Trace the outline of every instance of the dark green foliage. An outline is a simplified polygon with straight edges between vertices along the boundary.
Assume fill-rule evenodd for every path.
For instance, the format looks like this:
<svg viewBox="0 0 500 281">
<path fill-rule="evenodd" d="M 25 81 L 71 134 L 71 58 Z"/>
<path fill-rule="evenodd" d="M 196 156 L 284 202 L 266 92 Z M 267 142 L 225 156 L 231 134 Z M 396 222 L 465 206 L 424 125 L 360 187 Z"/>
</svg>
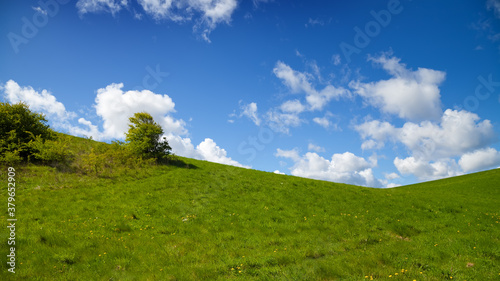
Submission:
<svg viewBox="0 0 500 281">
<path fill-rule="evenodd" d="M 130 123 L 128 132 L 126 134 L 127 145 L 135 152 L 145 158 L 154 158 L 160 160 L 164 160 L 170 153 L 171 149 L 165 137 L 161 138 L 163 130 L 160 125 L 155 122 L 150 114 L 143 112 L 135 113 L 134 116 L 129 118 Z"/>
<path fill-rule="evenodd" d="M 23 161 L 27 161 L 30 156 L 37 152 L 36 148 L 29 145 L 29 143 L 39 137 L 44 140 L 53 138 L 54 134 L 47 124 L 47 121 L 43 115 L 39 113 L 33 112 L 29 109 L 29 106 L 23 103 L 12 104 L 0 102 L 0 162 L 8 164 L 14 164 Z"/>
</svg>

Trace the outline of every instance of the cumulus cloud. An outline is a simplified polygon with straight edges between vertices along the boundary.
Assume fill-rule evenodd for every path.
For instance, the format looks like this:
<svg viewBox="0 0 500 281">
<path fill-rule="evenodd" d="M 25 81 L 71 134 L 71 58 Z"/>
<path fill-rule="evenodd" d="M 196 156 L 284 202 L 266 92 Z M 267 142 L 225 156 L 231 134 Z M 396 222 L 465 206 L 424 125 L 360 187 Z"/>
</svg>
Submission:
<svg viewBox="0 0 500 281">
<path fill-rule="evenodd" d="M 9 80 L 5 85 L 0 85 L 0 90 L 4 91 L 4 96 L 8 102 L 13 103 L 23 102 L 28 105 L 31 110 L 42 113 L 46 116 L 52 127 L 58 130 L 62 130 L 71 134 L 81 136 L 92 137 L 99 140 L 102 135 L 97 126 L 94 125 L 89 121 L 83 118 L 79 118 L 77 122 L 80 125 L 74 125 L 71 121 L 77 117 L 76 113 L 66 110 L 65 106 L 60 102 L 56 98 L 53 94 L 45 89 L 38 91 L 34 90 L 31 86 L 21 86 L 13 80 Z"/>
<path fill-rule="evenodd" d="M 496 139 L 492 124 L 489 120 L 480 121 L 479 115 L 463 110 L 460 111 L 456 110 L 447 109 L 442 116 L 439 122 L 424 121 L 420 123 L 406 122 L 400 129 L 387 122 L 383 122 L 376 120 L 368 121 L 354 127 L 365 141 L 364 143 L 366 147 L 375 148 L 383 147 L 385 142 L 389 140 L 395 142 L 399 142 L 403 144 L 410 150 L 411 154 L 425 160 L 434 160 L 442 158 L 459 156 L 463 154 L 488 145 Z M 374 141 L 371 143 L 366 143 L 366 141 Z"/>
<path fill-rule="evenodd" d="M 490 147 L 491 148 L 480 149 L 463 155 L 458 162 L 463 171 L 468 172 L 472 172 L 486 169 L 496 167 L 500 164 L 500 152 L 495 149 Z"/>
<path fill-rule="evenodd" d="M 398 156 L 394 160 L 394 164 L 400 173 L 405 175 L 410 174 L 414 175 L 421 180 L 432 180 L 449 177 L 455 176 L 463 174 L 460 170 L 455 160 L 447 158 L 448 159 L 441 159 L 437 161 L 426 161 L 422 159 L 413 157 L 408 157 L 404 159 L 400 159 Z"/>
<path fill-rule="evenodd" d="M 49 117 L 53 117 L 64 120 L 75 117 L 75 113 L 66 111 L 65 106 L 60 102 L 48 91 L 44 89 L 40 92 L 36 91 L 31 86 L 22 87 L 13 80 L 8 80 L 2 87 L 6 99 L 11 103 L 23 102 L 30 106 L 31 110 L 44 113 Z"/>
<path fill-rule="evenodd" d="M 127 7 L 129 1 L 125 0 L 78 0 L 76 4 L 77 9 L 81 16 L 87 13 L 91 13 L 108 12 L 114 15 L 118 12 L 123 8 Z"/>
<path fill-rule="evenodd" d="M 157 94 L 147 90 L 137 91 L 123 91 L 123 83 L 113 84 L 97 90 L 94 107 L 97 115 L 102 120 L 102 130 L 90 121 L 79 117 L 75 125 L 71 120 L 77 118 L 77 114 L 66 110 L 65 106 L 60 102 L 47 90 L 37 91 L 30 86 L 24 87 L 19 86 L 15 81 L 9 80 L 5 85 L 0 85 L 0 90 L 4 91 L 4 96 L 8 102 L 13 103 L 23 102 L 30 106 L 31 110 L 45 114 L 52 126 L 56 129 L 65 131 L 72 135 L 92 137 L 97 140 L 125 139 L 125 133 L 128 129 L 128 118 L 137 112 L 146 112 L 152 115 L 156 122 L 163 128 L 166 137 L 175 154 L 187 157 L 241 167 L 249 168 L 228 157 L 225 149 L 219 147 L 213 139 L 207 138 L 194 148 L 190 138 L 184 136 L 188 134 L 183 120 L 176 119 L 169 114 L 175 112 L 175 104 L 169 96 Z"/>
<path fill-rule="evenodd" d="M 350 81 L 349 86 L 369 104 L 380 109 L 382 112 L 397 115 L 401 118 L 406 119 L 419 121 L 432 119 L 435 120 L 442 116 L 439 85 L 445 80 L 445 72 L 424 68 L 419 68 L 414 71 L 407 69 L 405 64 L 401 63 L 399 58 L 391 57 L 387 57 L 385 54 L 377 58 L 369 58 L 376 64 L 378 64 L 392 76 L 392 78 L 375 82 L 365 83 L 358 81 Z"/>
<path fill-rule="evenodd" d="M 447 109 L 443 114 L 439 122 L 425 121 L 418 123 L 406 122 L 402 127 L 398 128 L 387 122 L 382 122 L 377 120 L 367 121 L 355 127 L 364 141 L 361 145 L 362 149 L 377 149 L 383 147 L 387 141 L 397 144 L 403 144 L 411 156 L 404 159 L 396 158 L 393 163 L 401 174 L 412 174 L 423 180 L 429 180 L 458 175 L 467 172 L 493 167 L 498 164 L 496 150 L 487 147 L 497 139 L 492 125 L 489 120 L 481 120 L 478 115 L 464 110 L 455 110 Z M 459 164 L 456 163 L 456 157 L 460 157 Z"/>
<path fill-rule="evenodd" d="M 128 129 L 129 117 L 132 117 L 135 112 L 146 112 L 152 115 L 156 122 L 159 123 L 166 132 L 182 135 L 186 133 L 185 124 L 184 120 L 176 120 L 168 114 L 175 112 L 174 108 L 175 104 L 168 95 L 164 95 L 156 94 L 148 90 L 136 91 L 138 90 L 124 91 L 122 88 L 124 87 L 123 83 L 112 84 L 97 90 L 97 95 L 95 99 L 95 107 L 97 115 L 103 119 L 104 138 L 111 138 L 122 139 L 125 133 Z"/>
<path fill-rule="evenodd" d="M 374 177 L 372 169 L 376 164 L 374 161 L 359 157 L 350 152 L 346 152 L 342 154 L 333 154 L 331 160 L 326 159 L 313 152 L 308 152 L 300 157 L 296 149 L 287 151 L 279 149 L 274 156 L 288 158 L 294 161 L 294 165 L 291 169 L 291 175 L 322 180 L 374 187 L 382 187 L 383 183 Z"/>
<path fill-rule="evenodd" d="M 350 96 L 350 92 L 346 89 L 341 87 L 335 87 L 329 84 L 320 90 L 316 90 L 311 83 L 313 76 L 306 72 L 301 72 L 294 70 L 289 66 L 278 60 L 273 70 L 274 74 L 289 88 L 292 93 L 304 93 L 306 101 L 308 105 L 308 110 L 322 110 L 327 103 L 334 99 L 338 99 L 341 97 L 346 97 Z"/>
<path fill-rule="evenodd" d="M 128 118 L 137 112 L 146 112 L 152 115 L 155 121 L 162 127 L 166 134 L 167 139 L 174 152 L 178 155 L 224 164 L 248 168 L 227 156 L 226 150 L 219 147 L 213 139 L 207 138 L 194 148 L 191 139 L 183 136 L 188 134 L 184 121 L 180 119 L 176 119 L 170 115 L 175 112 L 175 104 L 169 96 L 154 93 L 148 90 L 136 91 L 138 90 L 124 91 L 122 82 L 117 84 L 113 83 L 104 88 L 97 90 L 97 95 L 95 101 L 95 107 L 97 115 L 103 119 L 103 136 L 108 139 L 112 138 L 123 139 L 126 131 L 128 131 Z"/>
<path fill-rule="evenodd" d="M 279 171 L 280 170 L 276 170 L 272 173 L 284 175 L 286 174 Z"/>
<path fill-rule="evenodd" d="M 242 165 L 236 161 L 227 156 L 227 152 L 223 149 L 218 146 L 212 139 L 207 138 L 196 147 L 196 152 L 201 155 L 201 159 L 213 162 L 229 165 L 241 167 L 250 168 L 251 167 Z"/>
</svg>

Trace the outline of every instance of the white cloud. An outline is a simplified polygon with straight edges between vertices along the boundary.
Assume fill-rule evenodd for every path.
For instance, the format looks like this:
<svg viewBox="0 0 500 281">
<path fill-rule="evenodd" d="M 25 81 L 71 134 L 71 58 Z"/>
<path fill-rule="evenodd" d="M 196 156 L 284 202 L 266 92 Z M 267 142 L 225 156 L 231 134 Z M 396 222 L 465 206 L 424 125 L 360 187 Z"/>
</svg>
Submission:
<svg viewBox="0 0 500 281">
<path fill-rule="evenodd" d="M 350 96 L 350 92 L 348 90 L 341 87 L 335 87 L 331 85 L 327 85 L 321 90 L 316 90 L 310 82 L 313 78 L 311 74 L 304 72 L 294 71 L 291 67 L 280 61 L 278 61 L 273 70 L 274 74 L 294 93 L 305 93 L 307 102 L 309 106 L 308 110 L 322 110 L 325 105 L 333 99 L 338 99 L 341 97 L 346 97 Z"/>
<path fill-rule="evenodd" d="M 495 166 L 497 162 L 495 150 L 485 148 L 497 139 L 490 120 L 480 120 L 479 116 L 470 112 L 447 109 L 443 114 L 439 122 L 425 121 L 419 123 L 407 122 L 399 129 L 389 123 L 376 120 L 366 122 L 355 127 L 364 141 L 361 145 L 362 149 L 382 148 L 386 142 L 390 141 L 396 144 L 402 143 L 411 156 L 404 159 L 397 158 L 393 161 L 397 169 L 403 174 L 412 174 L 423 180 L 429 180 L 458 175 L 463 173 Z M 456 162 L 456 157 L 462 157 L 458 166 Z"/>
<path fill-rule="evenodd" d="M 323 127 L 326 129 L 331 129 L 329 128 L 336 130 L 340 130 L 338 123 L 335 123 L 330 120 L 335 116 L 330 112 L 326 112 L 324 116 L 325 117 L 317 117 L 313 118 L 313 122 L 314 122 Z"/>
<path fill-rule="evenodd" d="M 388 183 L 385 187 L 386 188 L 392 188 L 402 186 L 401 184 L 392 183 Z"/>
<path fill-rule="evenodd" d="M 500 18 L 500 0 L 487 0 L 487 8 L 493 10 L 497 18 Z"/>
<path fill-rule="evenodd" d="M 394 160 L 394 164 L 400 173 L 405 175 L 409 174 L 413 174 L 421 180 L 432 180 L 449 177 L 455 176 L 463 174 L 456 163 L 454 159 L 441 159 L 437 161 L 433 161 L 431 162 L 420 159 L 414 157 L 410 157 L 403 159 L 396 157 Z"/>
<path fill-rule="evenodd" d="M 19 84 L 12 80 L 8 80 L 2 87 L 6 99 L 11 103 L 25 102 L 29 106 L 31 110 L 44 113 L 48 118 L 56 118 L 62 121 L 76 117 L 75 113 L 66 111 L 65 106 L 60 102 L 48 91 L 44 89 L 40 92 L 36 91 L 30 86 L 24 87 L 19 86 Z"/>
<path fill-rule="evenodd" d="M 311 143 L 309 143 L 308 146 L 308 150 L 310 151 L 321 152 L 325 152 L 325 148 L 322 147 Z"/>
<path fill-rule="evenodd" d="M 329 122 L 328 118 L 324 117 L 320 118 L 321 117 L 315 117 L 314 119 L 313 117 L 313 122 L 317 123 L 318 124 L 326 129 L 330 126 L 330 120 Z"/>
<path fill-rule="evenodd" d="M 250 168 L 251 167 L 242 165 L 236 161 L 227 156 L 227 152 L 223 149 L 218 146 L 212 139 L 207 138 L 196 147 L 196 152 L 201 155 L 201 159 L 222 164 L 230 165 L 240 167 Z"/>
<path fill-rule="evenodd" d="M 70 120 L 77 117 L 76 113 L 67 111 L 62 103 L 57 101 L 55 97 L 45 89 L 38 93 L 31 87 L 20 87 L 14 80 L 10 80 L 5 84 L 0 86 L 7 101 L 11 103 L 25 102 L 31 110 L 45 114 L 55 129 L 63 130 L 73 135 L 91 137 L 97 140 L 124 139 L 125 133 L 128 129 L 129 119 L 135 112 L 146 112 L 152 115 L 155 121 L 163 128 L 166 137 L 175 154 L 188 157 L 241 167 L 250 168 L 228 157 L 225 149 L 219 147 L 212 139 L 207 138 L 195 148 L 190 139 L 182 136 L 188 134 L 183 120 L 176 119 L 168 114 L 175 112 L 174 103 L 168 95 L 159 95 L 147 90 L 123 92 L 123 83 L 111 84 L 104 88 L 98 89 L 94 106 L 97 115 L 103 121 L 103 130 L 84 118 L 77 119 L 78 125 L 73 125 Z"/>
<path fill-rule="evenodd" d="M 272 173 L 283 175 L 284 175 L 286 174 L 279 171 L 280 170 L 276 170 Z"/>
<path fill-rule="evenodd" d="M 460 159 L 458 163 L 462 169 L 466 172 L 470 172 L 482 170 L 495 167 L 500 165 L 500 152 L 493 148 L 483 148 L 485 149 L 480 149 L 473 152 L 464 154 Z"/>
<path fill-rule="evenodd" d="M 283 103 L 280 107 L 280 108 L 283 112 L 290 113 L 295 113 L 297 114 L 302 112 L 306 109 L 304 105 L 298 100 L 297 99 L 295 100 L 290 100 Z"/>
<path fill-rule="evenodd" d="M 290 159 L 293 161 L 299 161 L 300 159 L 299 153 L 297 148 L 295 148 L 291 150 L 283 150 L 278 148 L 276 153 L 275 156 L 277 157 L 281 157 Z"/>
<path fill-rule="evenodd" d="M 330 161 L 312 152 L 308 152 L 302 156 L 299 155 L 297 150 L 286 151 L 278 149 L 275 156 L 288 158 L 292 159 L 295 163 L 291 170 L 292 175 L 297 176 L 322 180 L 374 187 L 382 187 L 382 182 L 374 177 L 372 169 L 374 165 L 373 161 L 368 161 L 349 152 L 341 154 L 334 154 Z"/>
<path fill-rule="evenodd" d="M 424 121 L 420 123 L 406 122 L 401 128 L 397 128 L 387 122 L 381 122 L 377 120 L 366 122 L 355 127 L 363 139 L 369 139 L 363 143 L 365 147 L 376 148 L 382 147 L 387 140 L 404 144 L 409 150 L 413 156 L 427 160 L 436 160 L 442 158 L 461 156 L 463 154 L 480 148 L 488 145 L 495 140 L 495 135 L 492 124 L 489 120 L 480 121 L 479 115 L 463 110 L 459 111 L 455 110 L 447 109 L 444 113 L 439 123 L 428 121 Z M 372 144 L 365 142 L 373 140 Z"/>
<path fill-rule="evenodd" d="M 103 133 L 105 138 L 110 138 L 123 139 L 126 131 L 128 131 L 129 118 L 135 113 L 140 112 L 146 112 L 152 115 L 155 121 L 161 125 L 165 132 L 182 135 L 186 133 L 185 124 L 184 120 L 176 120 L 167 114 L 175 112 L 174 107 L 175 105 L 171 98 L 167 95 L 156 94 L 148 90 L 137 91 L 135 90 L 125 92 L 121 89 L 125 86 L 121 83 L 117 84 L 113 83 L 104 88 L 98 89 L 95 101 L 95 107 L 97 115 L 103 119 Z"/>
<path fill-rule="evenodd" d="M 238 4 L 237 0 L 137 0 L 138 4 L 142 7 L 145 13 L 158 21 L 163 20 L 168 20 L 176 22 L 184 22 L 193 21 L 195 22 L 193 30 L 200 33 L 203 39 L 210 43 L 209 34 L 221 23 L 230 24 L 232 15 Z M 124 8 L 128 7 L 128 0 L 78 0 L 76 6 L 80 14 L 108 12 L 114 15 Z M 137 19 L 141 19 L 143 15 L 133 10 L 132 15 Z"/>
<path fill-rule="evenodd" d="M 120 11 L 123 8 L 127 7 L 128 3 L 127 0 L 79 0 L 76 4 L 78 11 L 81 15 L 88 13 L 93 13 L 108 12 L 113 15 Z"/>
<path fill-rule="evenodd" d="M 419 68 L 415 71 L 407 69 L 405 64 L 400 63 L 400 59 L 393 57 L 388 58 L 385 54 L 377 58 L 370 58 L 370 60 L 377 64 L 381 64 L 388 73 L 392 75 L 391 79 L 367 83 L 363 83 L 359 81 L 352 81 L 348 84 L 357 94 L 361 96 L 371 105 L 378 108 L 385 113 L 396 114 L 401 118 L 420 121 L 431 119 L 436 120 L 441 116 L 441 112 L 440 90 L 438 86 L 445 80 L 445 74 L 444 72 L 423 68 Z"/>
<path fill-rule="evenodd" d="M 78 118 L 78 123 L 84 127 L 78 125 L 76 126 L 71 123 L 71 120 L 77 117 L 76 113 L 66 110 L 65 106 L 60 102 L 56 98 L 53 94 L 44 89 L 40 92 L 35 90 L 29 86 L 21 87 L 14 80 L 10 80 L 4 85 L 0 85 L 0 90 L 4 90 L 4 96 L 8 102 L 13 103 L 23 102 L 27 104 L 32 111 L 39 112 L 45 115 L 53 128 L 57 130 L 62 130 L 71 134 L 81 136 L 92 137 L 98 140 L 102 139 L 102 135 L 97 126 L 94 125 L 89 121 L 83 118 Z"/>
<path fill-rule="evenodd" d="M 258 117 L 257 110 L 257 104 L 254 102 L 252 102 L 252 103 L 241 106 L 242 112 L 240 115 L 241 116 L 245 116 L 251 119 L 255 124 L 255 125 L 259 126 L 261 122 L 260 118 Z"/>
<path fill-rule="evenodd" d="M 271 129 L 277 132 L 280 132 L 285 134 L 289 134 L 289 127 L 297 127 L 305 121 L 301 119 L 297 113 L 283 113 L 277 110 L 269 110 L 265 117 L 268 124 Z"/>
<path fill-rule="evenodd" d="M 392 180 L 400 178 L 400 176 L 396 173 L 392 172 L 394 173 L 385 174 L 385 178 L 388 180 Z"/>
<path fill-rule="evenodd" d="M 364 139 L 370 138 L 362 144 L 362 149 L 371 149 L 376 148 L 378 149 L 384 147 L 384 142 L 388 139 L 392 139 L 395 137 L 397 137 L 398 131 L 394 126 L 387 122 L 381 122 L 377 120 L 368 121 L 356 126 L 355 125 L 355 130 L 359 132 L 363 140 Z"/>
<path fill-rule="evenodd" d="M 223 23 L 229 24 L 231 20 L 231 17 L 238 4 L 236 0 L 138 0 L 139 4 L 143 7 L 144 11 L 155 19 L 160 20 L 167 19 L 176 22 L 191 21 L 197 13 L 199 16 L 193 29 L 196 31 L 200 31 L 203 39 L 210 42 L 208 35 L 215 29 L 218 24 Z"/>
<path fill-rule="evenodd" d="M 123 139 L 126 131 L 128 131 L 129 118 L 136 112 L 146 112 L 152 115 L 154 119 L 163 129 L 171 147 L 173 152 L 178 155 L 224 164 L 248 168 L 227 156 L 227 152 L 218 146 L 213 139 L 207 138 L 194 148 L 190 138 L 181 137 L 188 134 L 184 120 L 173 118 L 170 114 L 175 112 L 175 104 L 168 95 L 164 95 L 156 94 L 148 90 L 136 91 L 123 91 L 123 83 L 111 84 L 104 88 L 98 89 L 95 101 L 96 114 L 102 118 L 104 130 L 102 134 L 105 139 L 115 138 L 119 139 Z"/>
</svg>

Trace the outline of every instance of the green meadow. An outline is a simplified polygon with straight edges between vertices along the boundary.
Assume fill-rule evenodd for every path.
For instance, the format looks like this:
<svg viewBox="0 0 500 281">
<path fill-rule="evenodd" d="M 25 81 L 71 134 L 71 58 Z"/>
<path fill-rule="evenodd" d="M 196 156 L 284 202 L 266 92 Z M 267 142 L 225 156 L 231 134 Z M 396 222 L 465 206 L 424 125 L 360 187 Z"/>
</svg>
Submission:
<svg viewBox="0 0 500 281">
<path fill-rule="evenodd" d="M 2 229 L 0 236 L 2 258 L 0 280 L 482 280 L 500 280 L 500 169 L 390 189 L 376 189 L 288 176 L 176 157 L 167 164 L 144 165 L 135 169 L 112 167 L 102 173 L 96 172 L 81 173 L 70 167 L 28 164 L 16 166 L 16 259 L 15 274 L 8 272 L 7 258 L 9 254 L 7 220 L 7 167 L 1 167 L 1 177 L 4 187 L 0 193 Z M 95 148 L 109 146 L 86 139 L 71 137 L 69 149 L 75 151 L 76 159 Z"/>
</svg>

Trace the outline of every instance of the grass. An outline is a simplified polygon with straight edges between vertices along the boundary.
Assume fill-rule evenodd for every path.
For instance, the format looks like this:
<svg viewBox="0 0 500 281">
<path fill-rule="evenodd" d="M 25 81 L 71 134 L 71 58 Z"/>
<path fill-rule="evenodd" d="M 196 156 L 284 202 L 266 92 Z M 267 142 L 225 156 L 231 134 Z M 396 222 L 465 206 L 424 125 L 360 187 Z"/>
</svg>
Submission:
<svg viewBox="0 0 500 281">
<path fill-rule="evenodd" d="M 16 215 L 19 220 L 16 224 L 16 274 L 8 273 L 6 261 L 1 262 L 0 280 L 451 280 L 500 280 L 500 169 L 391 189 L 375 189 L 306 179 L 238 168 L 185 158 L 179 158 L 170 165 L 151 166 L 119 176 L 101 176 L 80 174 L 73 171 L 37 165 L 16 167 Z M 0 239 L 2 243 L 0 255 L 5 259 L 8 254 L 6 222 L 7 216 L 7 192 L 3 187 L 0 202 L 6 202 L 0 216 L 3 224 Z M 74 138 L 72 150 L 101 144 L 88 140 Z M 7 169 L 2 167 L 1 175 L 6 187 Z"/>
</svg>

